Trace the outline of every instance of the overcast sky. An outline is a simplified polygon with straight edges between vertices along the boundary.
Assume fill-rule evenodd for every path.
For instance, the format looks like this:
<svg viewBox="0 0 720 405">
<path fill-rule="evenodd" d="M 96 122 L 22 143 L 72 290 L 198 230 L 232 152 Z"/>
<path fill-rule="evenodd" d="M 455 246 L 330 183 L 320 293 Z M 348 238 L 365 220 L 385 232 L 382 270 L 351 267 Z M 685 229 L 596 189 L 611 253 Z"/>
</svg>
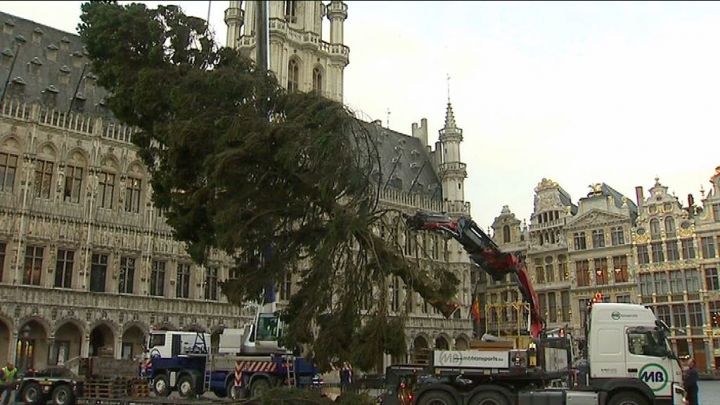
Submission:
<svg viewBox="0 0 720 405">
<path fill-rule="evenodd" d="M 710 188 L 709 179 L 720 160 L 720 3 L 714 2 L 577 2 L 350 2 L 344 38 L 351 51 L 345 78 L 345 102 L 369 119 L 381 119 L 385 125 L 389 108 L 390 129 L 409 134 L 412 123 L 428 117 L 432 144 L 443 123 L 447 98 L 447 74 L 451 75 L 450 93 L 458 125 L 464 129 L 463 159 L 469 167 L 465 198 L 472 203 L 472 215 L 485 228 L 506 204 L 520 219 L 529 219 L 533 209 L 533 189 L 543 177 L 556 180 L 576 202 L 590 191 L 589 184 L 603 181 L 634 200 L 634 186 L 652 187 L 656 176 L 685 202 L 689 193 L 700 199 L 699 187 Z M 0 2 L 2 11 L 75 33 L 80 13 L 80 2 Z M 226 28 L 222 17 L 228 1 L 211 2 L 211 21 L 220 43 L 224 45 Z M 186 13 L 207 18 L 208 1 L 180 2 Z M 178 2 L 145 2 L 150 5 Z"/>
</svg>

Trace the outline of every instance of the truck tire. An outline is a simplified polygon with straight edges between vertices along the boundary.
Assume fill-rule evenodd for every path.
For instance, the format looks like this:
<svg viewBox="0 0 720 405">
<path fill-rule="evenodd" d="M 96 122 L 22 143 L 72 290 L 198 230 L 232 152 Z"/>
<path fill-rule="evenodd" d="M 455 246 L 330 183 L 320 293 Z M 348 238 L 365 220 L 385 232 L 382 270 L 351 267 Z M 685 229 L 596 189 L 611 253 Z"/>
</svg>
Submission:
<svg viewBox="0 0 720 405">
<path fill-rule="evenodd" d="M 194 397 L 196 393 L 195 390 L 196 389 L 194 380 L 192 376 L 187 374 L 183 374 L 178 380 L 176 385 L 179 395 L 184 398 L 190 398 Z"/>
<path fill-rule="evenodd" d="M 229 379 L 226 386 L 226 397 L 233 400 L 239 400 L 245 398 L 245 392 L 244 387 L 235 387 L 234 381 L 233 379 Z"/>
<path fill-rule="evenodd" d="M 508 399 L 502 394 L 494 391 L 483 391 L 485 392 L 480 392 L 475 395 L 470 402 L 471 405 L 509 405 Z"/>
<path fill-rule="evenodd" d="M 170 389 L 168 377 L 164 374 L 158 374 L 153 378 L 152 383 L 152 388 L 154 393 L 158 396 L 163 397 L 167 397 L 171 393 L 171 389 Z"/>
<path fill-rule="evenodd" d="M 445 392 L 441 391 L 431 391 L 422 395 L 416 405 L 455 405 L 456 403 L 455 399 L 449 394 Z"/>
<path fill-rule="evenodd" d="M 30 382 L 24 386 L 21 392 L 21 400 L 24 404 L 31 405 L 37 405 L 42 403 L 43 399 L 43 394 L 41 386 L 36 382 Z"/>
<path fill-rule="evenodd" d="M 606 403 L 609 405 L 647 405 L 647 401 L 644 397 L 639 394 L 634 392 L 625 391 L 621 391 L 612 395 L 611 399 Z"/>
<path fill-rule="evenodd" d="M 74 395 L 71 388 L 68 384 L 62 384 L 55 387 L 52 392 L 52 397 L 51 397 L 53 405 L 72 405 L 75 400 Z"/>
<path fill-rule="evenodd" d="M 265 392 L 270 389 L 270 383 L 267 378 L 260 378 L 252 381 L 250 385 L 250 398 L 257 398 Z"/>
</svg>

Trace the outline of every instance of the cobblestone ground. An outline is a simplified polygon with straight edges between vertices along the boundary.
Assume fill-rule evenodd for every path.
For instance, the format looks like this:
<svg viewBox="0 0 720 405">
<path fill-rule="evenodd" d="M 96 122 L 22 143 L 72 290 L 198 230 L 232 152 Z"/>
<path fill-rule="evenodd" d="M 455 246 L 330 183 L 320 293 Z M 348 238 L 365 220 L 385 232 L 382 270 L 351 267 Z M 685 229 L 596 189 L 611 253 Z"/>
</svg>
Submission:
<svg viewBox="0 0 720 405">
<path fill-rule="evenodd" d="M 699 404 L 706 405 L 720 405 L 720 381 L 699 381 Z"/>
</svg>

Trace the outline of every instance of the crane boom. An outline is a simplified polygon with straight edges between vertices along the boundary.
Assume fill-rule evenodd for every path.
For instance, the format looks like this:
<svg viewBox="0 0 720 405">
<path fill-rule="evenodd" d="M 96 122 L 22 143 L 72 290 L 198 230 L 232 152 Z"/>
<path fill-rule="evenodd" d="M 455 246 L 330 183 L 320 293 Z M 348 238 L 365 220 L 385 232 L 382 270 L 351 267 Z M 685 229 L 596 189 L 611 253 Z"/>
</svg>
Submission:
<svg viewBox="0 0 720 405">
<path fill-rule="evenodd" d="M 455 220 L 446 215 L 419 211 L 412 216 L 405 215 L 406 223 L 411 229 L 432 231 L 448 234 L 460 243 L 468 253 L 472 262 L 498 281 L 502 279 L 508 274 L 513 278 L 519 289 L 524 301 L 530 305 L 531 335 L 536 339 L 544 328 L 545 323 L 540 311 L 538 296 L 533 287 L 526 267 L 518 257 L 511 253 L 502 252 L 492 239 L 472 220 L 466 217 L 461 217 Z"/>
</svg>

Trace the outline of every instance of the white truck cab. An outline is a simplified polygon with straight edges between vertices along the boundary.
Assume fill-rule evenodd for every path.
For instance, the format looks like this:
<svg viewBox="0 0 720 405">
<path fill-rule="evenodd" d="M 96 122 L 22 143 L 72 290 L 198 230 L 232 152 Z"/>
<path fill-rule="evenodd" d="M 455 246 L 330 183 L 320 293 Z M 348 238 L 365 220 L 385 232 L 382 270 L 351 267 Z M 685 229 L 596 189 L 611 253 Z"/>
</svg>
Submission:
<svg viewBox="0 0 720 405">
<path fill-rule="evenodd" d="M 654 404 L 682 405 L 684 394 L 682 386 L 682 371 L 679 361 L 672 351 L 668 340 L 669 328 L 662 321 L 658 320 L 650 308 L 640 305 L 613 303 L 595 303 L 589 310 L 588 318 L 589 322 L 587 333 L 587 355 L 589 370 L 589 385 L 606 392 L 613 392 L 617 390 L 637 389 L 638 393 L 650 398 L 654 398 Z"/>
</svg>

